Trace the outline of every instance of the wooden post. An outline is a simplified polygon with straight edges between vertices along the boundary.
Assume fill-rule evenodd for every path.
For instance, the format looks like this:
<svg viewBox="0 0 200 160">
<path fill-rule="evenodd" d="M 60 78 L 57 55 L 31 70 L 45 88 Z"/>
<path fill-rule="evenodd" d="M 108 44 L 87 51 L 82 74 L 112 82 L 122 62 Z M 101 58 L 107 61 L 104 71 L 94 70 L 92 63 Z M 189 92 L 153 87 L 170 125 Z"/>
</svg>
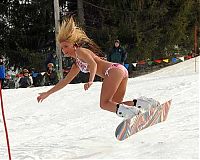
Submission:
<svg viewBox="0 0 200 160">
<path fill-rule="evenodd" d="M 84 27 L 85 23 L 84 14 L 83 1 L 84 0 L 77 0 L 77 7 L 78 13 L 78 17 L 81 27 Z"/>
<path fill-rule="evenodd" d="M 59 31 L 60 19 L 59 0 L 54 0 L 54 9 L 55 25 L 55 40 L 56 38 L 56 37 Z M 62 56 L 60 47 L 57 41 L 56 42 L 56 54 L 58 58 L 59 64 L 59 69 L 58 67 L 59 75 L 59 80 L 63 79 L 63 73 L 62 60 Z"/>
</svg>

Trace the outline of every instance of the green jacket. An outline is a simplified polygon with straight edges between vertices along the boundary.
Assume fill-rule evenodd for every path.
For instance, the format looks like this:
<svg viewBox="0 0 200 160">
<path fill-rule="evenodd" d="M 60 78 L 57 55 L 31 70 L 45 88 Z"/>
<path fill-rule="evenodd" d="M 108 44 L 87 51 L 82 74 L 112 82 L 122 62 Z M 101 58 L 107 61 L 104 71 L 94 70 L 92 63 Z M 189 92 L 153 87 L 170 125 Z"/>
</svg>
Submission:
<svg viewBox="0 0 200 160">
<path fill-rule="evenodd" d="M 123 48 L 119 46 L 120 47 L 115 48 L 117 47 L 113 47 L 110 54 L 108 55 L 107 60 L 111 62 L 117 63 L 124 64 L 125 61 L 127 57 L 127 55 L 124 49 Z"/>
</svg>

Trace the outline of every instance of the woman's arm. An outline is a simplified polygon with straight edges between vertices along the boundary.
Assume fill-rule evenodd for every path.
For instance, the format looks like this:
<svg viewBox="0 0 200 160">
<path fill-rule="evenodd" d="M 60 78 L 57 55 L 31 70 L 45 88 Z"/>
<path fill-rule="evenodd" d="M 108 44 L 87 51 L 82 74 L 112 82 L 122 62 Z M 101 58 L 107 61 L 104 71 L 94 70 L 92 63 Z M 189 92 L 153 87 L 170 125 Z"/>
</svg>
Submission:
<svg viewBox="0 0 200 160">
<path fill-rule="evenodd" d="M 80 70 L 74 63 L 71 68 L 69 73 L 68 73 L 64 79 L 59 82 L 52 88 L 48 91 L 47 92 L 51 94 L 61 89 L 71 82 L 78 73 L 79 73 Z"/>
<path fill-rule="evenodd" d="M 41 100 L 41 102 L 51 94 L 55 92 L 56 92 L 64 87 L 71 82 L 78 73 L 79 73 L 80 69 L 74 64 L 73 64 L 70 70 L 70 71 L 64 79 L 59 82 L 52 88 L 46 92 L 40 93 L 38 94 L 40 94 L 37 98 L 38 102 L 40 102 Z"/>
</svg>

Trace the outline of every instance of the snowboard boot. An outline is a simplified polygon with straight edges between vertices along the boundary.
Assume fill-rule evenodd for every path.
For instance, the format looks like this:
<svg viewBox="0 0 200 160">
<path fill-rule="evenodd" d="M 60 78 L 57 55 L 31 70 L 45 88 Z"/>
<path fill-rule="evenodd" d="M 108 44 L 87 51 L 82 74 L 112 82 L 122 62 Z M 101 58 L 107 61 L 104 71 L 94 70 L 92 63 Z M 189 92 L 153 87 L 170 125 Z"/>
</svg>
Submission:
<svg viewBox="0 0 200 160">
<path fill-rule="evenodd" d="M 135 107 L 139 109 L 140 109 L 141 112 L 144 112 L 150 110 L 152 108 L 159 107 L 160 105 L 160 103 L 154 99 L 152 98 L 142 97 L 137 98 L 139 99 L 134 99 L 133 102 Z"/>
<path fill-rule="evenodd" d="M 117 108 L 116 113 L 119 117 L 123 117 L 124 119 L 128 119 L 134 117 L 134 116 L 139 115 L 140 111 L 141 110 L 133 106 L 128 106 L 124 104 L 117 104 Z"/>
</svg>

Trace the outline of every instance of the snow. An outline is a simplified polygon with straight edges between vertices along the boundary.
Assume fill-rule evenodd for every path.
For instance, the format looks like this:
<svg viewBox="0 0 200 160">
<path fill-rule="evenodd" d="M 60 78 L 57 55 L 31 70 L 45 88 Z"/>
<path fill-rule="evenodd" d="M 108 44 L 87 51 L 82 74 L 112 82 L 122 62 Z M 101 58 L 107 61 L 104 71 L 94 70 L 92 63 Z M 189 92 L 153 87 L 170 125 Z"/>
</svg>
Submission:
<svg viewBox="0 0 200 160">
<path fill-rule="evenodd" d="M 172 98 L 172 105 L 168 117 L 166 121 L 146 129 L 142 131 L 122 142 L 118 141 L 114 135 L 117 125 L 123 120 L 112 113 L 99 108 L 99 98 L 101 86 L 101 82 L 95 82 L 88 91 L 84 91 L 83 84 L 71 84 L 49 97 L 41 103 L 37 103 L 36 98 L 40 92 L 45 91 L 52 87 L 42 87 L 22 89 L 11 89 L 3 90 L 3 100 L 6 119 L 9 135 L 12 159 L 15 160 L 39 160 L 52 159 L 56 160 L 79 159 L 199 159 L 199 58 L 196 58 L 197 64 L 197 70 L 195 73 L 195 58 L 165 68 L 150 74 L 134 78 L 130 78 L 128 84 L 127 92 L 125 96 L 125 100 L 129 100 L 141 96 L 151 97 L 163 102 Z M 7 149 L 2 117 L 0 115 L 0 159 L 8 159 Z"/>
</svg>

